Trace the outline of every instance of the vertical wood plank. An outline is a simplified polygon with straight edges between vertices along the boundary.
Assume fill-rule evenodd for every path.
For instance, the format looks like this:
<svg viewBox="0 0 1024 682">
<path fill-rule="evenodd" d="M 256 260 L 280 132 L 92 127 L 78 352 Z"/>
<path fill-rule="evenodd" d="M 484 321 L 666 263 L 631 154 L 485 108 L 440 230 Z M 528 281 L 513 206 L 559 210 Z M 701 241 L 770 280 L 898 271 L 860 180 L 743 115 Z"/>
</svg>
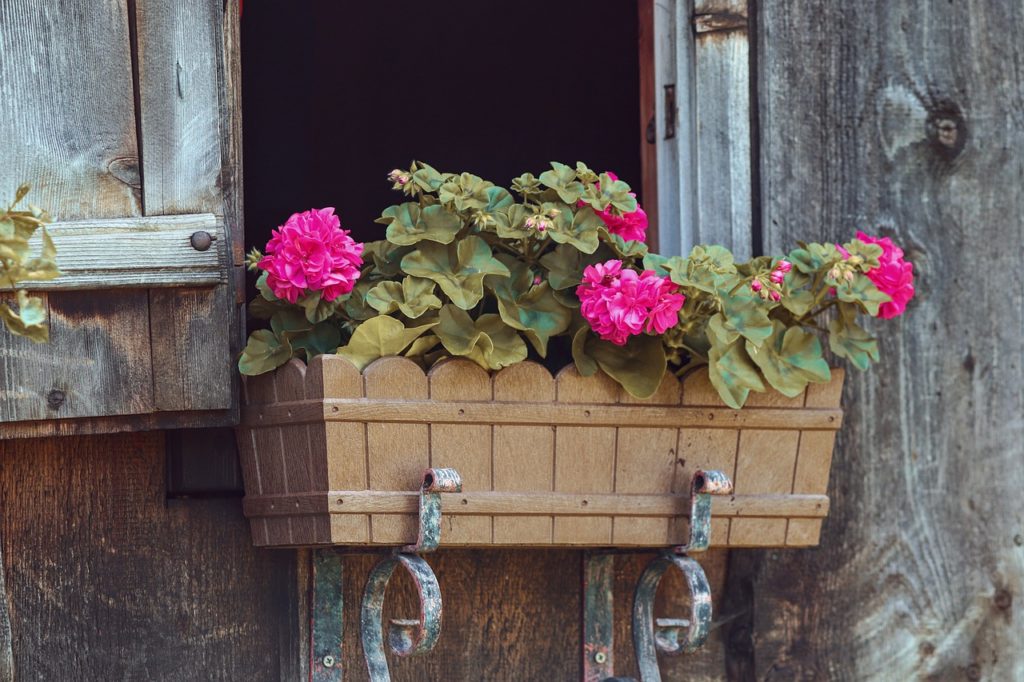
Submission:
<svg viewBox="0 0 1024 682">
<path fill-rule="evenodd" d="M 261 465 L 262 448 L 265 447 L 266 429 L 240 428 L 235 431 L 239 451 L 239 455 L 246 495 L 259 495 L 264 493 L 264 485 L 262 480 Z M 271 373 L 245 378 L 242 384 L 245 403 L 251 405 L 264 404 L 273 400 L 275 393 L 274 377 Z M 250 529 L 253 543 L 258 546 L 269 543 L 269 533 L 266 518 L 254 518 L 250 518 Z"/>
<path fill-rule="evenodd" d="M 279 426 L 252 429 L 250 433 L 252 448 L 256 455 L 253 467 L 254 472 L 248 472 L 243 469 L 243 475 L 248 476 L 255 472 L 259 486 L 258 493 L 270 495 L 286 493 L 286 468 Z M 269 404 L 277 401 L 277 377 L 276 372 L 246 379 L 247 398 L 250 404 Z M 262 539 L 255 538 L 259 529 L 253 526 L 254 540 L 257 544 L 289 544 L 291 536 L 291 517 L 262 518 L 264 535 Z M 247 477 L 247 489 L 250 484 Z"/>
<path fill-rule="evenodd" d="M 228 113 L 237 116 L 241 114 L 221 107 L 226 93 L 223 44 L 226 6 L 218 0 L 192 0 L 171 4 L 148 0 L 136 0 L 135 11 L 139 104 L 139 130 L 141 135 L 144 209 L 147 215 L 203 212 L 226 213 L 222 187 L 222 136 L 231 128 Z M 151 316 L 154 338 L 159 338 L 154 379 L 159 410 L 229 409 L 233 404 L 235 373 L 231 358 L 233 331 L 239 322 L 230 284 L 212 288 L 151 291 Z M 196 356 L 205 356 L 201 371 L 196 371 Z M 233 255 L 223 248 L 226 269 Z M 227 224 L 229 242 L 233 242 L 231 231 L 239 224 Z"/>
<path fill-rule="evenodd" d="M 555 428 L 555 464 L 554 487 L 557 492 L 590 493 L 610 493 L 615 488 L 617 428 L 613 427 L 578 427 L 560 426 Z M 580 403 L 613 404 L 618 401 L 619 385 L 602 373 L 589 377 L 581 377 L 573 364 L 559 372 L 556 378 L 557 400 L 561 403 Z M 561 544 L 608 545 L 612 537 L 612 517 L 595 516 L 591 517 L 555 517 L 553 541 Z"/>
<path fill-rule="evenodd" d="M 673 474 L 676 468 L 679 430 L 674 428 L 630 428 L 623 426 L 618 429 L 615 463 L 614 492 L 624 494 L 669 494 L 673 492 Z M 651 544 L 652 538 L 661 538 L 655 542 L 666 545 L 670 544 L 670 518 L 640 517 L 613 517 L 612 537 L 614 544 Z M 666 373 L 657 392 L 647 400 L 639 400 L 620 388 L 619 402 L 625 404 L 665 405 L 679 405 L 681 396 L 680 382 L 670 373 Z"/>
<path fill-rule="evenodd" d="M 423 473 L 430 465 L 430 426 L 424 424 L 368 423 L 367 428 L 367 467 L 369 488 L 373 490 L 414 491 L 419 490 Z M 386 356 L 373 363 L 363 371 L 366 398 L 426 400 L 429 396 L 428 380 L 419 366 L 406 358 Z M 413 542 L 417 535 L 417 516 L 402 514 L 372 514 L 371 519 L 371 540 L 375 543 L 400 544 Z"/>
<path fill-rule="evenodd" d="M 498 491 L 541 491 L 554 490 L 555 429 L 549 426 L 495 426 L 493 430 L 493 490 Z M 539 364 L 527 361 L 502 369 L 493 379 L 494 400 L 498 402 L 508 401 L 554 402 L 556 397 L 555 382 L 548 370 Z M 553 519 L 549 517 L 497 517 L 493 519 L 494 542 L 498 544 L 513 543 L 544 545 L 553 541 Z"/>
<path fill-rule="evenodd" d="M 139 158 L 137 146 L 127 7 L 119 0 L 98 0 L 72 13 L 51 4 L 16 0 L 0 5 L 0 101 L 4 102 L 4 115 L 0 117 L 0 139 L 5 141 L 4 163 L 0 171 L 0 200 L 9 201 L 20 182 L 32 183 L 31 202 L 49 208 L 54 217 L 66 220 L 140 215 Z M 96 296 L 60 292 L 45 296 L 50 311 L 51 343 L 34 345 L 10 334 L 0 334 L 0 422 L 129 413 L 153 409 L 152 381 L 143 377 L 149 370 L 148 300 L 132 292 L 100 302 Z M 54 390 L 64 392 L 66 399 L 54 410 L 50 396 Z M 72 33 L 82 39 L 65 40 Z"/>
<path fill-rule="evenodd" d="M 327 470 L 316 475 L 325 477 L 316 481 L 317 490 L 367 490 L 366 425 L 361 423 L 330 421 L 308 425 L 311 451 L 326 457 Z M 320 355 L 311 360 L 306 372 L 306 395 L 308 399 L 331 398 L 363 398 L 363 379 L 360 371 L 346 359 L 336 355 Z M 331 542 L 347 544 L 369 542 L 369 516 L 362 514 L 331 514 Z"/>
<path fill-rule="evenodd" d="M 737 494 L 776 493 L 791 493 L 800 433 L 791 431 L 774 431 L 747 429 L 740 432 L 734 483 Z M 730 546 L 761 545 L 784 545 L 786 539 L 787 519 L 781 518 L 762 519 L 752 518 L 733 518 L 730 525 L 729 542 Z"/>
<path fill-rule="evenodd" d="M 433 424 L 430 430 L 431 467 L 454 467 L 461 475 L 464 491 L 490 491 L 492 484 L 492 426 L 486 425 Z M 463 359 L 453 359 L 441 363 L 431 369 L 428 375 L 431 399 L 457 401 L 491 401 L 493 394 L 491 376 L 476 363 Z M 442 531 L 442 542 L 446 544 L 490 544 L 492 537 L 492 520 L 490 516 L 460 516 L 447 516 Z"/>
</svg>

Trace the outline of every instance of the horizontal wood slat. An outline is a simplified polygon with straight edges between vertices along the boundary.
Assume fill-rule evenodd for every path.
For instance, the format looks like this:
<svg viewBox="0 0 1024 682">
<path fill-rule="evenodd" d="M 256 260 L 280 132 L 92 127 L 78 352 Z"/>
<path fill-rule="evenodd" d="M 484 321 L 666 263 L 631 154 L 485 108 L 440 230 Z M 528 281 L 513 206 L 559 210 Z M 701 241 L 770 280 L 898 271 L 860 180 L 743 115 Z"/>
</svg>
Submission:
<svg viewBox="0 0 1024 682">
<path fill-rule="evenodd" d="M 243 410 L 243 423 L 255 427 L 326 421 L 335 422 L 442 423 L 446 424 L 479 423 L 518 425 L 544 424 L 582 426 L 687 427 L 733 429 L 737 428 L 826 430 L 835 431 L 841 427 L 842 411 L 823 409 L 750 408 L 735 410 L 730 408 L 608 405 L 595 403 L 561 404 L 482 402 L 460 402 L 348 399 L 327 399 L 320 401 L 307 401 L 250 407 Z"/>
<path fill-rule="evenodd" d="M 223 221 L 212 214 L 195 214 L 176 216 L 165 216 L 59 222 L 46 227 L 57 249 L 57 264 L 63 274 L 54 280 L 22 283 L 25 289 L 50 290 L 205 286 L 227 283 L 227 268 L 223 266 L 226 244 Z M 191 235 L 202 230 L 215 239 L 206 251 L 199 251 L 191 245 Z M 29 244 L 35 253 L 41 246 L 41 233 L 37 233 Z"/>
<path fill-rule="evenodd" d="M 665 547 L 687 541 L 690 479 L 697 469 L 719 469 L 735 479 L 735 495 L 713 500 L 712 545 L 738 547 L 815 545 L 829 504 L 825 494 L 832 443 L 843 418 L 839 406 L 843 373 L 790 399 L 775 393 L 756 394 L 742 411 L 724 407 L 704 370 L 679 378 L 667 373 L 654 395 L 642 400 L 629 395 L 607 376 L 582 377 L 572 365 L 553 375 L 541 365 L 526 361 L 490 375 L 466 359 L 445 360 L 426 371 L 407 358 L 383 357 L 360 372 L 342 356 L 324 355 L 306 365 L 295 359 L 273 373 L 248 378 L 239 442 L 246 488 L 244 511 L 250 518 L 254 543 L 261 546 L 402 545 L 416 538 L 419 483 L 426 467 L 455 467 L 463 474 L 463 491 L 442 495 L 442 544 L 453 546 L 542 546 Z"/>
<path fill-rule="evenodd" d="M 523 516 L 553 515 L 568 516 L 599 516 L 690 517 L 689 496 L 674 495 L 582 494 L 559 493 L 475 492 L 446 494 L 441 497 L 443 514 L 457 516 L 481 514 Z M 329 493 L 320 493 L 271 495 L 244 499 L 243 512 L 250 517 L 279 516 L 295 516 L 316 512 L 335 514 L 394 513 L 417 513 L 419 493 L 414 492 L 369 491 L 333 491 Z M 830 509 L 827 495 L 762 494 L 713 498 L 713 516 L 730 517 L 779 517 L 824 518 Z"/>
</svg>

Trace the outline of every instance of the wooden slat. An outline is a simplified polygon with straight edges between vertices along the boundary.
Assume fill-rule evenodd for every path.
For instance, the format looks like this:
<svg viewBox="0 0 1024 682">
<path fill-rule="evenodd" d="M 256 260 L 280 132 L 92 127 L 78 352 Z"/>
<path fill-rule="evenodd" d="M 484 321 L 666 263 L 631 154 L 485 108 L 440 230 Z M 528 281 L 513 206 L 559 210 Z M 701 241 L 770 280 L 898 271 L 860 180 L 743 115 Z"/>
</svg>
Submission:
<svg viewBox="0 0 1024 682">
<path fill-rule="evenodd" d="M 731 249 L 739 262 L 752 256 L 752 225 L 749 45 L 745 23 L 735 20 L 746 16 L 746 0 L 712 1 L 697 0 L 694 9 L 695 15 L 702 18 L 698 26 L 714 28 L 717 18 L 734 30 L 697 32 L 695 38 L 695 91 L 697 143 L 697 203 L 699 213 L 694 243 L 719 244 Z"/>
<path fill-rule="evenodd" d="M 10 201 L 18 184 L 28 181 L 34 186 L 29 200 L 48 209 L 60 220 L 140 215 L 140 185 L 127 4 L 121 0 L 98 0 L 79 5 L 73 12 L 63 5 L 32 0 L 6 0 L 0 6 L 0 99 L 3 103 L 0 131 L 5 160 L 0 166 L 0 201 Z"/>
<path fill-rule="evenodd" d="M 443 515 L 470 517 L 482 514 L 529 517 L 555 515 L 563 517 L 601 517 L 613 515 L 620 517 L 689 517 L 690 504 L 688 495 L 658 494 L 603 494 L 547 492 L 493 492 L 446 493 L 441 496 Z M 246 514 L 253 517 L 322 513 L 341 515 L 374 513 L 389 514 L 415 513 L 418 508 L 418 491 L 374 491 L 333 491 L 329 493 L 267 495 L 246 498 L 242 507 Z M 822 518 L 828 513 L 829 501 L 826 495 L 766 494 L 715 497 L 712 502 L 713 515 L 728 518 Z"/>
<path fill-rule="evenodd" d="M 775 431 L 745 430 L 740 434 L 734 483 L 737 490 L 747 494 L 763 493 L 784 494 L 791 492 L 800 434 L 795 431 Z M 787 521 L 783 519 L 733 519 L 730 525 L 729 544 L 733 546 L 783 546 L 786 540 Z"/>
<path fill-rule="evenodd" d="M 626 406 L 591 403 L 545 405 L 534 402 L 448 402 L 417 400 L 362 400 L 328 399 L 323 401 L 249 406 L 243 410 L 244 423 L 256 427 L 292 422 L 337 421 L 426 424 L 441 423 L 455 424 L 469 422 L 509 425 L 526 425 L 540 423 L 561 426 L 617 426 L 627 422 L 635 426 L 674 428 L 687 427 L 718 429 L 748 428 L 789 430 L 796 429 L 836 431 L 842 424 L 841 410 L 804 410 L 769 408 L 752 408 L 739 410 L 723 407 Z"/>
<path fill-rule="evenodd" d="M 369 487 L 374 490 L 417 490 L 422 482 L 422 475 L 430 461 L 430 428 L 427 424 L 369 423 L 367 427 L 367 467 Z M 429 397 L 428 380 L 421 369 L 410 360 L 399 357 L 386 357 L 375 362 L 364 371 L 365 396 L 372 399 L 425 400 Z M 371 516 L 371 538 L 374 543 L 411 543 L 416 538 L 418 520 L 415 515 L 377 515 Z"/>
<path fill-rule="evenodd" d="M 284 473 L 286 490 L 291 491 L 317 490 L 327 479 L 327 459 L 323 450 L 314 450 L 309 433 L 316 425 L 297 424 L 278 426 L 284 460 L 286 464 Z M 298 359 L 292 359 L 276 372 L 276 392 L 278 400 L 286 401 L 305 398 L 306 364 Z M 321 517 L 296 517 L 291 520 L 291 544 L 314 544 L 330 541 L 329 519 Z"/>
<path fill-rule="evenodd" d="M 554 490 L 558 492 L 609 493 L 615 490 L 617 428 L 611 427 L 596 427 L 558 426 L 555 431 L 555 463 Z M 581 377 L 573 364 L 563 369 L 556 377 L 557 400 L 561 404 L 588 403 L 615 403 L 620 387 L 606 375 L 600 373 L 591 377 Z M 610 544 L 612 540 L 612 518 L 604 516 L 585 518 L 555 517 L 553 539 L 555 544 L 588 544 L 598 546 Z"/>
<path fill-rule="evenodd" d="M 624 426 L 618 429 L 615 460 L 614 491 L 621 494 L 652 493 L 672 493 L 673 474 L 676 469 L 679 429 L 673 428 L 637 428 Z M 612 536 L 614 544 L 634 544 L 635 539 L 663 537 L 665 544 L 671 543 L 670 534 L 671 519 L 651 517 L 641 518 L 627 518 L 617 515 L 613 520 Z M 619 401 L 624 404 L 640 404 L 679 405 L 681 396 L 680 384 L 672 374 L 666 373 L 659 390 L 647 400 L 639 400 L 623 390 L 619 389 Z"/>
<path fill-rule="evenodd" d="M 493 477 L 492 466 L 492 427 L 488 425 L 458 424 L 437 424 L 431 426 L 430 439 L 431 467 L 453 467 L 460 473 L 465 491 L 486 491 L 491 489 Z M 491 379 L 487 372 L 474 362 L 463 359 L 453 359 L 439 364 L 431 369 L 429 376 L 431 398 L 439 400 L 463 399 L 468 400 L 490 400 L 493 394 Z M 454 518 L 442 530 L 442 541 L 457 544 L 472 544 L 489 543 L 492 538 L 491 517 L 484 515 Z"/>
<path fill-rule="evenodd" d="M 96 289 L 213 285 L 227 282 L 226 270 L 221 266 L 225 251 L 223 223 L 210 213 L 178 216 L 166 216 L 57 222 L 47 227 L 57 249 L 57 261 L 63 275 L 53 280 L 25 284 L 23 288 L 41 290 Z M 190 236 L 197 231 L 205 231 L 217 239 L 207 251 L 199 251 L 191 246 Z M 41 245 L 41 233 L 37 233 L 29 243 L 36 251 Z"/>
<path fill-rule="evenodd" d="M 516 426 L 495 426 L 493 430 L 493 491 L 552 491 L 554 487 L 554 429 L 547 424 Z M 553 407 L 556 396 L 554 379 L 545 367 L 532 362 L 523 362 L 504 369 L 493 378 L 494 400 L 501 401 L 529 400 L 548 403 L 548 408 Z M 497 518 L 493 519 L 494 539 L 495 544 L 525 543 L 530 544 L 547 544 L 552 541 L 553 519 L 549 516 L 540 518 Z"/>
<path fill-rule="evenodd" d="M 326 480 L 316 480 L 315 490 L 367 490 L 366 447 L 366 425 L 343 422 L 326 422 L 321 424 L 309 424 L 310 452 L 322 454 L 326 460 Z M 320 355 L 311 360 L 306 372 L 306 396 L 312 398 L 319 398 L 326 395 L 356 398 L 363 396 L 363 379 L 358 369 L 345 359 L 335 355 Z M 331 536 L 336 543 L 364 543 L 369 541 L 369 515 L 331 515 Z"/>
<path fill-rule="evenodd" d="M 136 0 L 135 7 L 139 88 L 139 109 L 144 185 L 142 194 L 147 215 L 193 213 L 199 210 L 216 211 L 222 204 L 219 179 L 221 172 L 221 133 L 219 71 L 222 52 L 222 29 L 224 4 L 221 0 L 191 0 L 169 3 L 158 0 Z"/>
</svg>

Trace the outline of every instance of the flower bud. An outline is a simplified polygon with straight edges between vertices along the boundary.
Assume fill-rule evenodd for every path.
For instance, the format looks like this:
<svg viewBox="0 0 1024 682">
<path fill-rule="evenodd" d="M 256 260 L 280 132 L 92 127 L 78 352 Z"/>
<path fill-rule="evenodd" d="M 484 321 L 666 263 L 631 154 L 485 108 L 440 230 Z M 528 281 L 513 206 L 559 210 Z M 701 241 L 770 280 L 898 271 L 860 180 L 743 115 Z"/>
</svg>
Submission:
<svg viewBox="0 0 1024 682">
<path fill-rule="evenodd" d="M 780 292 L 773 290 L 770 295 L 771 299 L 776 302 L 777 302 L 781 299 L 781 295 Z"/>
<path fill-rule="evenodd" d="M 834 280 L 839 279 L 840 275 L 839 267 L 834 267 L 828 272 L 828 277 Z"/>
<path fill-rule="evenodd" d="M 532 217 L 528 217 L 525 221 L 525 227 L 529 229 L 534 229 L 536 226 L 536 220 Z"/>
<path fill-rule="evenodd" d="M 761 291 L 763 286 L 760 281 L 755 279 L 751 283 L 751 288 L 755 293 Z"/>
<path fill-rule="evenodd" d="M 782 271 L 773 271 L 770 275 L 770 281 L 776 284 L 780 284 L 783 282 L 785 275 Z"/>
<path fill-rule="evenodd" d="M 776 270 L 785 273 L 789 272 L 792 268 L 792 264 L 789 261 L 781 260 L 775 267 Z"/>
<path fill-rule="evenodd" d="M 855 276 L 853 271 L 846 271 L 844 274 L 844 278 L 849 282 L 853 281 Z"/>
</svg>

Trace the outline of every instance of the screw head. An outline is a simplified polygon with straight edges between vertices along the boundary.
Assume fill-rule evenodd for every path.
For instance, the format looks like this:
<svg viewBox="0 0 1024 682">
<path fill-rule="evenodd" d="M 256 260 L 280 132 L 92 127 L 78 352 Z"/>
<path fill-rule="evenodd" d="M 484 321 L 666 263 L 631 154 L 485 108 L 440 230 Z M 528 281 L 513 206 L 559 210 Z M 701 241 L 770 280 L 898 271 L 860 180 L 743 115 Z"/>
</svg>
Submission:
<svg viewBox="0 0 1024 682">
<path fill-rule="evenodd" d="M 202 252 L 208 250 L 216 238 L 205 231 L 197 231 L 190 236 L 190 245 L 196 250 Z"/>
<path fill-rule="evenodd" d="M 603 651 L 595 652 L 594 658 L 595 662 L 599 664 L 604 664 L 607 660 L 607 655 Z"/>
<path fill-rule="evenodd" d="M 335 664 L 335 658 L 331 655 L 325 655 L 322 660 L 323 665 L 328 668 L 332 668 Z"/>
</svg>

